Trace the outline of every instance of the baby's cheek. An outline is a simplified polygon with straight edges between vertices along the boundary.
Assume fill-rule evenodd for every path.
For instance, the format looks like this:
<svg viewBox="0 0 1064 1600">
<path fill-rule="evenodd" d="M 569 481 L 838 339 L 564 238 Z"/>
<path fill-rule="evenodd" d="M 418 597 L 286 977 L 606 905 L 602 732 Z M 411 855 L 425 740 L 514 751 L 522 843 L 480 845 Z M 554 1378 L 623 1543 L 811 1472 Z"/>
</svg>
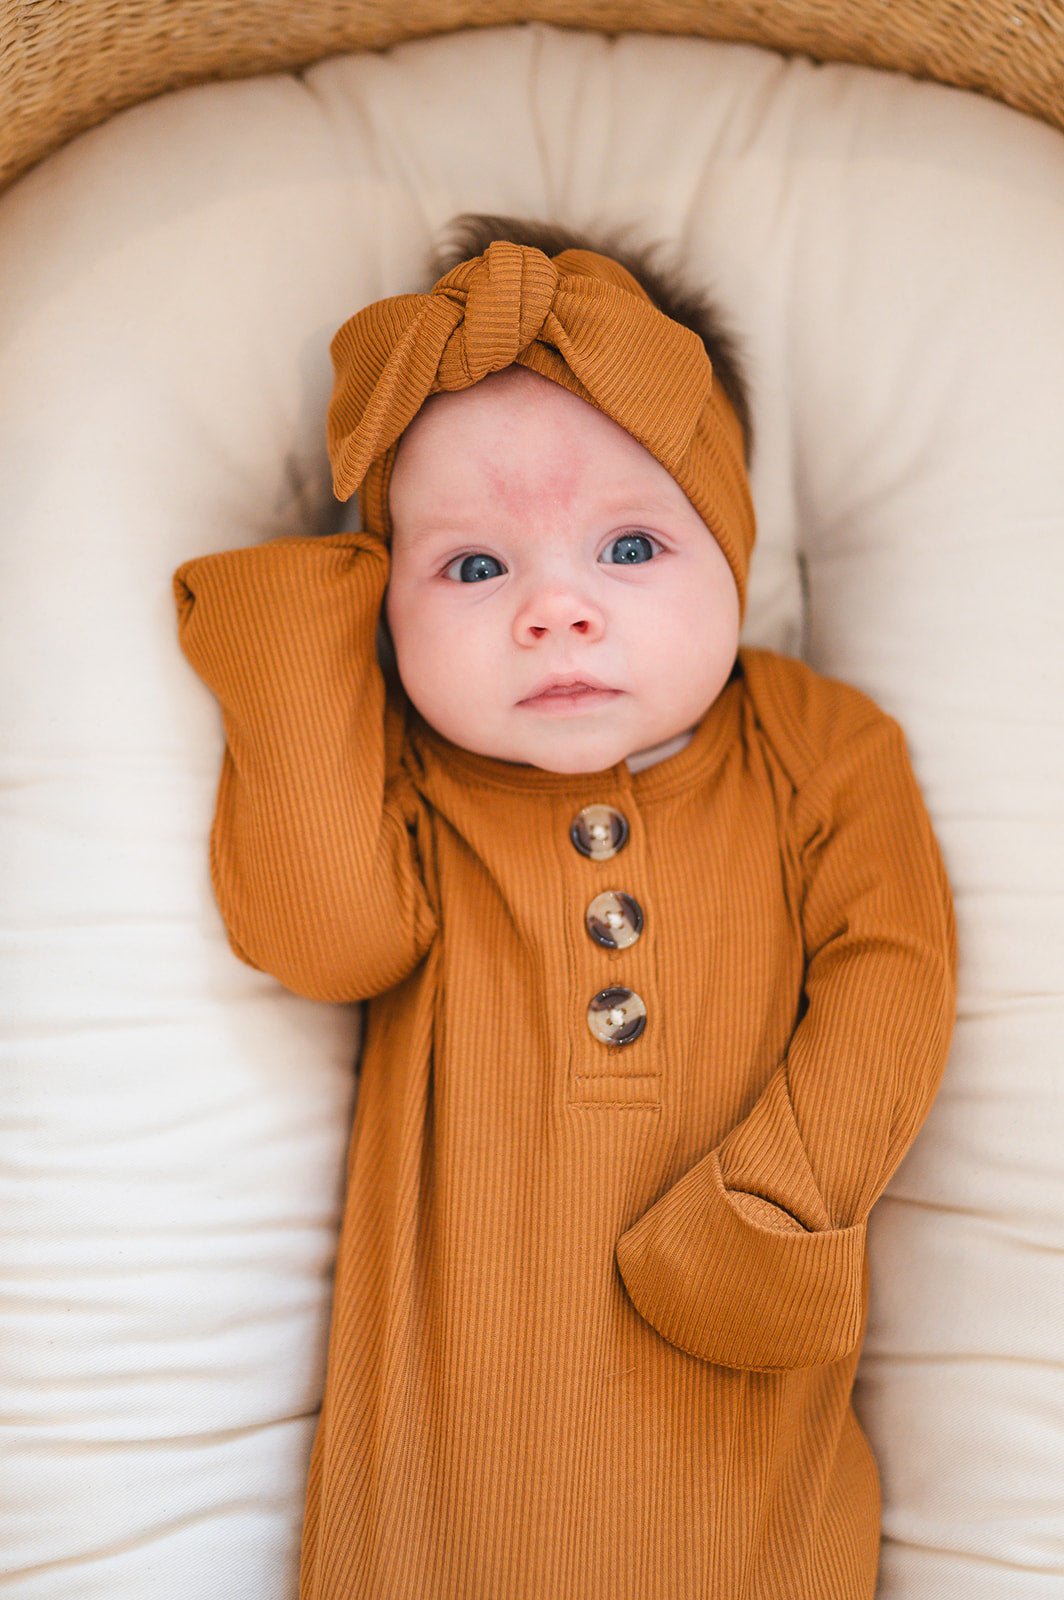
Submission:
<svg viewBox="0 0 1064 1600">
<path fill-rule="evenodd" d="M 395 629 L 382 623 L 381 634 L 386 646 L 389 641 L 396 674 L 407 696 L 426 719 L 436 726 L 439 718 L 447 716 L 456 694 L 456 685 L 468 682 L 471 675 L 469 665 L 464 658 L 461 639 L 455 640 L 447 628 L 440 628 L 431 616 L 410 608 L 397 615 Z"/>
</svg>

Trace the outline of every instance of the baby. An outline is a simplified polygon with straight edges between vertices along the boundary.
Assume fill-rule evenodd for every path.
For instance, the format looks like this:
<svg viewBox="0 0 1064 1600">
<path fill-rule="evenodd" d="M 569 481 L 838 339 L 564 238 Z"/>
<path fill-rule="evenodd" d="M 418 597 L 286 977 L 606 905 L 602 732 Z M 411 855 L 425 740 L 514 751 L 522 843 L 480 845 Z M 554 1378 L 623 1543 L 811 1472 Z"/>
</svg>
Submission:
<svg viewBox="0 0 1064 1600">
<path fill-rule="evenodd" d="M 337 330 L 327 436 L 337 497 L 358 493 L 363 531 L 278 540 L 186 561 L 174 576 L 182 650 L 221 703 L 226 741 L 210 847 L 211 879 L 235 954 L 302 996 L 369 1003 L 337 1261 L 325 1393 L 308 1469 L 300 1600 L 873 1600 L 879 1553 L 880 1482 L 851 1398 L 867 1313 L 866 1220 L 930 1110 L 948 1055 L 956 1010 L 956 933 L 950 887 L 899 724 L 862 692 L 770 650 L 738 646 L 755 525 L 748 484 L 749 410 L 733 348 L 711 308 L 629 251 L 509 218 L 476 217 L 430 291 L 376 301 Z"/>
</svg>

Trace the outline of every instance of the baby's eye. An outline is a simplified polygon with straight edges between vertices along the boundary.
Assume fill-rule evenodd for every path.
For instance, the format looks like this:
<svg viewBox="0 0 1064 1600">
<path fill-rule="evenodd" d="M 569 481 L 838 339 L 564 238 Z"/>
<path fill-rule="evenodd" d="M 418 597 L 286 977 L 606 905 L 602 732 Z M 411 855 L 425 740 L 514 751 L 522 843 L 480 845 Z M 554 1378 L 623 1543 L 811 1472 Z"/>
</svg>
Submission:
<svg viewBox="0 0 1064 1600">
<path fill-rule="evenodd" d="M 606 564 L 644 564 L 644 560 L 652 559 L 653 552 L 650 547 L 659 543 L 646 533 L 636 533 L 619 536 L 613 540 L 607 548 L 614 551 L 619 547 L 625 547 L 616 561 L 610 561 Z"/>
<path fill-rule="evenodd" d="M 489 570 L 485 571 L 482 564 L 486 563 L 501 568 L 501 563 L 495 558 L 482 553 L 477 553 L 456 558 L 443 570 L 446 576 L 456 564 L 461 563 L 459 570 L 459 582 L 476 582 L 493 578 L 499 574 Z"/>
</svg>

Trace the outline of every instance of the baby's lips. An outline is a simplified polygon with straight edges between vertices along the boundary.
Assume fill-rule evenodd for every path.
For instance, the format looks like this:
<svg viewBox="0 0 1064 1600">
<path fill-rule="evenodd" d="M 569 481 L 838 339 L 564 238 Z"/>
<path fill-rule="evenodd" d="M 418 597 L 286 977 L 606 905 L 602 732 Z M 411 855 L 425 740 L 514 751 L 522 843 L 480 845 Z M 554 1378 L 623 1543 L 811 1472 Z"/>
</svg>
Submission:
<svg viewBox="0 0 1064 1600">
<path fill-rule="evenodd" d="M 572 675 L 572 682 L 558 682 L 554 680 L 564 678 L 565 674 L 556 674 L 541 680 L 520 703 L 546 695 L 571 693 L 577 690 L 589 690 L 614 693 L 622 692 L 612 686 L 590 675 L 585 679 Z"/>
</svg>

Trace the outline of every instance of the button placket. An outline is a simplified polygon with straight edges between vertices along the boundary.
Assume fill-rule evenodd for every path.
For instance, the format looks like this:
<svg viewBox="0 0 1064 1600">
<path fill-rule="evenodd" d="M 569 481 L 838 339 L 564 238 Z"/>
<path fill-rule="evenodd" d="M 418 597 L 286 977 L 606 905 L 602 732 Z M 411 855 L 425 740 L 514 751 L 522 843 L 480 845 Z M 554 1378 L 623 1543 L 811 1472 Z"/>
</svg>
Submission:
<svg viewBox="0 0 1064 1600">
<path fill-rule="evenodd" d="M 594 1038 L 608 1046 L 618 1047 L 633 1042 L 642 1034 L 646 1025 L 646 1006 L 641 996 L 631 989 L 615 984 L 602 989 L 592 997 L 587 1010 L 587 1024 Z M 585 911 L 585 930 L 593 941 L 604 948 L 618 951 L 630 947 L 640 938 L 645 923 L 642 908 L 634 897 L 620 890 L 605 890 L 595 896 Z M 570 840 L 579 852 L 594 862 L 611 860 L 626 844 L 629 834 L 627 818 L 615 807 L 603 803 L 583 807 L 570 824 Z"/>
</svg>

